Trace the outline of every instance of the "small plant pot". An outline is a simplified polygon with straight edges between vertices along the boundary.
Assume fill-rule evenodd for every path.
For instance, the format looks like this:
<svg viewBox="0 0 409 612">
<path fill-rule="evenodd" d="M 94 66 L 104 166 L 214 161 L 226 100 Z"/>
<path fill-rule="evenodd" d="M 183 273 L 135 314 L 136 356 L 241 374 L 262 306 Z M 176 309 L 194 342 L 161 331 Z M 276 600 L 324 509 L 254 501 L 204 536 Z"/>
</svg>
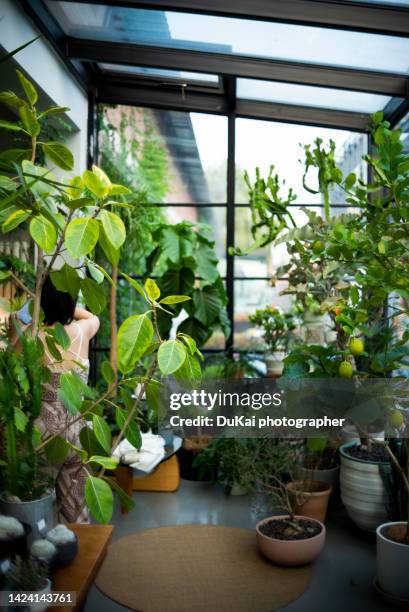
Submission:
<svg viewBox="0 0 409 612">
<path fill-rule="evenodd" d="M 11 558 L 15 556 L 26 557 L 28 553 L 28 540 L 30 536 L 31 532 L 31 527 L 26 523 L 22 522 L 24 529 L 24 533 L 20 536 L 11 539 L 5 540 L 0 541 L 0 561 L 7 558 Z"/>
<path fill-rule="evenodd" d="M 306 480 L 304 481 L 294 481 L 287 484 L 287 488 L 295 513 L 314 519 L 322 523 L 325 523 L 329 499 L 332 489 L 330 484 L 316 480 Z"/>
<path fill-rule="evenodd" d="M 341 466 L 337 465 L 332 468 L 326 469 L 314 469 L 303 467 L 300 468 L 299 472 L 301 479 L 308 481 L 316 480 L 322 482 L 329 484 L 332 488 L 331 495 L 338 491 L 339 487 L 339 477 L 340 467 Z"/>
<path fill-rule="evenodd" d="M 397 541 L 388 537 L 388 531 L 392 528 L 400 530 L 404 533 L 406 529 L 406 523 L 402 522 L 389 522 L 381 525 L 376 529 L 377 545 L 377 585 L 381 591 L 385 594 L 402 601 L 402 603 L 407 603 L 409 608 L 409 544 Z"/>
<path fill-rule="evenodd" d="M 380 469 L 386 470 L 391 468 L 389 462 L 373 461 L 355 457 L 348 454 L 348 449 L 358 444 L 354 442 L 350 442 L 340 447 L 341 466 L 340 477 L 340 484 L 341 498 L 351 519 L 362 529 L 368 531 L 375 531 L 378 526 L 387 520 L 387 494 Z"/>
<path fill-rule="evenodd" d="M 258 546 L 262 555 L 274 563 L 288 567 L 304 565 L 312 562 L 318 557 L 324 547 L 326 531 L 324 525 L 319 521 L 303 516 L 295 516 L 296 519 L 303 519 L 318 524 L 320 531 L 314 536 L 309 538 L 294 540 L 290 540 L 280 539 L 268 536 L 262 533 L 260 529 L 264 524 L 274 521 L 281 521 L 287 519 L 288 515 L 281 515 L 267 518 L 257 523 L 256 528 L 256 537 Z"/>
<path fill-rule="evenodd" d="M 74 560 L 78 553 L 78 541 L 76 537 L 74 541 L 56 545 L 57 553 L 54 563 L 55 567 L 61 567 L 69 565 Z"/>
<path fill-rule="evenodd" d="M 283 371 L 283 360 L 285 357 L 285 353 L 278 351 L 273 353 L 267 353 L 265 357 L 266 366 L 267 372 L 267 377 L 272 378 L 277 378 L 281 376 Z"/>
<path fill-rule="evenodd" d="M 25 609 L 31 612 L 44 612 L 51 604 L 47 602 L 38 601 L 38 603 L 34 602 L 26 605 Z M 43 589 L 37 591 L 33 591 L 33 593 L 37 594 L 40 600 L 41 596 L 50 594 L 52 591 L 52 584 L 50 579 L 46 579 L 46 584 Z M 10 590 L 7 586 L 4 590 L 5 593 L 9 592 Z M 16 589 L 13 593 L 17 593 Z"/>
<path fill-rule="evenodd" d="M 42 533 L 40 533 L 39 526 L 40 521 L 44 519 L 44 531 L 48 531 L 56 525 L 56 496 L 55 489 L 46 495 L 38 499 L 30 501 L 8 501 L 0 496 L 0 512 L 9 516 L 13 516 L 22 522 L 26 523 L 31 526 L 32 532 L 30 538 L 33 541 L 42 537 Z"/>
</svg>

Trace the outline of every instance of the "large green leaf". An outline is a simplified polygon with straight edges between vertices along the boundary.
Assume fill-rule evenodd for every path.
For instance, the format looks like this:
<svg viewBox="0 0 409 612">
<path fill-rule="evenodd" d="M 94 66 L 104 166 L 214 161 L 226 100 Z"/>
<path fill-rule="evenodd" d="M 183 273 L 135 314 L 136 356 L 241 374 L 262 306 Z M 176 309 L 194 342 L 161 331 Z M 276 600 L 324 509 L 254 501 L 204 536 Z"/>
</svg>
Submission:
<svg viewBox="0 0 409 612">
<path fill-rule="evenodd" d="M 218 317 L 219 313 L 223 306 L 217 288 L 209 286 L 207 286 L 202 289 L 196 289 L 193 294 L 193 311 L 195 318 L 205 325 L 211 325 Z"/>
<path fill-rule="evenodd" d="M 23 100 L 16 95 L 13 91 L 2 91 L 4 92 L 0 92 L 0 103 L 2 103 L 18 110 L 21 106 L 25 104 L 24 100 Z"/>
<path fill-rule="evenodd" d="M 76 300 L 80 287 L 80 279 L 75 269 L 71 268 L 66 262 L 60 270 L 53 271 L 49 274 L 54 285 L 58 290 L 64 292 L 68 292 Z"/>
<path fill-rule="evenodd" d="M 182 381 L 193 381 L 201 379 L 201 369 L 200 364 L 196 357 L 187 352 L 186 358 L 181 367 L 176 371 L 174 373 L 175 378 Z"/>
<path fill-rule="evenodd" d="M 11 121 L 1 120 L 0 121 L 0 129 L 4 129 L 10 131 L 22 131 L 22 129 L 18 124 L 10 122 Z"/>
<path fill-rule="evenodd" d="M 162 251 L 164 256 L 168 258 L 174 263 L 179 263 L 181 255 L 179 237 L 177 233 L 171 228 L 166 228 L 162 234 Z"/>
<path fill-rule="evenodd" d="M 101 466 L 106 469 L 111 470 L 115 470 L 118 465 L 118 459 L 113 457 L 109 457 L 97 455 L 94 455 L 89 458 L 89 462 L 91 463 L 95 463 Z"/>
<path fill-rule="evenodd" d="M 136 420 L 131 420 L 126 429 L 124 433 L 125 438 L 138 450 L 142 447 L 142 439 L 139 427 L 135 421 Z M 128 417 L 128 412 L 117 407 L 116 410 L 116 422 L 121 431 L 124 426 L 126 421 Z"/>
<path fill-rule="evenodd" d="M 170 305 L 180 303 L 191 300 L 192 299 L 188 296 L 180 295 L 173 295 L 165 297 L 161 301 L 160 299 L 160 304 L 166 304 Z"/>
<path fill-rule="evenodd" d="M 24 127 L 27 132 L 30 136 L 35 137 L 39 135 L 41 128 L 40 124 L 37 119 L 34 112 L 27 106 L 21 106 L 19 109 L 19 114 Z"/>
<path fill-rule="evenodd" d="M 34 86 L 23 74 L 20 70 L 16 70 L 17 75 L 26 95 L 27 98 L 31 106 L 33 106 L 37 103 L 38 96 L 37 92 Z"/>
<path fill-rule="evenodd" d="M 158 355 L 158 362 L 159 368 L 164 375 L 166 376 L 171 374 L 179 369 L 185 361 L 187 353 L 185 346 L 179 340 L 168 340 L 159 346 Z"/>
<path fill-rule="evenodd" d="M 46 218 L 42 215 L 39 215 L 32 218 L 29 228 L 30 234 L 33 239 L 45 253 L 51 253 L 55 248 L 57 241 L 57 232 L 53 224 Z"/>
<path fill-rule="evenodd" d="M 60 400 L 71 414 L 76 414 L 79 410 L 83 400 L 84 390 L 84 384 L 80 377 L 75 372 L 63 372 L 60 376 L 60 381 L 59 379 L 60 387 L 58 393 L 58 397 Z"/>
<path fill-rule="evenodd" d="M 132 510 L 135 506 L 135 504 L 131 498 L 127 494 L 117 483 L 114 479 L 104 476 L 103 479 L 108 483 L 118 496 L 120 503 L 122 507 L 128 510 Z"/>
<path fill-rule="evenodd" d="M 61 464 L 70 452 L 70 446 L 66 440 L 60 436 L 58 436 L 49 441 L 44 448 L 47 459 L 51 464 Z"/>
<path fill-rule="evenodd" d="M 116 379 L 115 371 L 114 371 L 110 362 L 106 360 L 102 362 L 101 367 L 101 372 L 104 379 L 108 384 L 112 384 L 115 383 Z"/>
<path fill-rule="evenodd" d="M 109 485 L 102 479 L 89 475 L 86 481 L 85 488 L 85 496 L 87 504 L 94 519 L 101 523 L 107 523 L 111 520 L 113 512 L 113 494 Z"/>
<path fill-rule="evenodd" d="M 119 249 L 124 242 L 126 237 L 126 233 L 125 226 L 121 218 L 116 214 L 106 210 L 102 210 L 100 214 L 100 219 L 102 223 L 106 236 L 114 249 Z"/>
<path fill-rule="evenodd" d="M 90 253 L 94 248 L 98 240 L 99 234 L 99 225 L 97 221 L 90 217 L 81 217 L 71 220 L 67 227 L 65 237 L 65 243 L 70 254 L 75 260 Z"/>
<path fill-rule="evenodd" d="M 152 324 L 148 317 L 145 313 L 144 315 L 134 315 L 125 320 L 120 327 L 118 333 L 118 362 L 119 368 L 123 374 L 132 370 L 137 361 L 142 357 L 152 341 L 154 332 Z"/>
<path fill-rule="evenodd" d="M 194 317 L 189 317 L 180 324 L 178 328 L 178 332 L 182 332 L 192 337 L 196 342 L 198 346 L 203 346 L 209 338 L 212 332 L 212 328 L 204 325 Z"/>
<path fill-rule="evenodd" d="M 154 301 L 158 299 L 159 298 L 161 293 L 159 288 L 155 281 L 153 279 L 149 278 L 145 280 L 144 287 L 146 291 L 146 292 L 150 299 Z"/>
<path fill-rule="evenodd" d="M 217 265 L 218 261 L 214 249 L 206 245 L 199 244 L 198 249 L 197 258 L 197 265 L 196 274 L 201 278 L 211 283 L 217 280 L 219 276 Z"/>
<path fill-rule="evenodd" d="M 89 456 L 96 455 L 103 455 L 105 451 L 98 441 L 93 430 L 90 427 L 86 426 L 81 429 L 80 436 L 80 440 L 82 448 L 86 450 Z"/>
<path fill-rule="evenodd" d="M 80 281 L 80 285 L 81 291 L 87 306 L 88 306 L 92 313 L 97 315 L 101 313 L 104 309 L 106 305 L 106 297 L 105 292 L 103 286 L 99 285 L 96 281 L 90 278 L 85 278 Z"/>
<path fill-rule="evenodd" d="M 102 416 L 94 414 L 92 420 L 93 426 L 93 430 L 95 434 L 97 440 L 104 450 L 108 455 L 111 453 L 111 449 L 112 439 L 111 432 L 109 426 Z"/>
<path fill-rule="evenodd" d="M 103 226 L 101 225 L 99 236 L 99 243 L 105 255 L 108 260 L 112 265 L 117 266 L 119 262 L 119 258 L 120 254 L 119 250 L 114 248 L 111 243 L 106 234 Z"/>
<path fill-rule="evenodd" d="M 42 147 L 44 152 L 51 160 L 54 163 L 60 168 L 68 171 L 72 170 L 74 165 L 74 158 L 72 152 L 64 145 L 58 142 L 50 141 L 43 144 Z"/>
<path fill-rule="evenodd" d="M 6 220 L 2 223 L 2 230 L 4 234 L 15 229 L 22 223 L 30 216 L 30 212 L 24 210 L 18 209 L 12 212 Z"/>
</svg>

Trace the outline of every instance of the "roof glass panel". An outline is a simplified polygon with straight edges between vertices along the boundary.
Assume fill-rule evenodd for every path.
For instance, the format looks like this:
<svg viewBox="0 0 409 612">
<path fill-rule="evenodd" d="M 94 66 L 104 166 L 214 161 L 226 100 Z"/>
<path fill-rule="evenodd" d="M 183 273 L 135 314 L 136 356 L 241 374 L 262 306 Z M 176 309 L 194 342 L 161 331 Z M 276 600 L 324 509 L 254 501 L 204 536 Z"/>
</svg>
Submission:
<svg viewBox="0 0 409 612">
<path fill-rule="evenodd" d="M 244 55 L 312 63 L 323 63 L 330 65 L 403 73 L 409 72 L 409 39 L 400 37 L 316 27 L 195 14 L 138 9 L 70 2 L 51 2 L 47 0 L 46 4 L 67 35 L 76 37 L 117 42 L 126 42 L 165 47 Z"/>
<path fill-rule="evenodd" d="M 292 84 L 251 79 L 239 79 L 237 81 L 237 97 L 245 99 L 322 108 L 327 108 L 347 111 L 371 113 L 383 109 L 392 98 L 375 94 Z"/>
<path fill-rule="evenodd" d="M 391 4 L 393 7 L 393 5 L 401 7 L 409 7 L 409 0 L 364 0 L 367 4 L 371 4 L 386 5 L 388 8 Z M 358 3 L 362 4 L 362 0 L 346 0 L 349 2 L 354 3 Z"/>
<path fill-rule="evenodd" d="M 205 82 L 214 83 L 218 83 L 218 75 L 182 71 L 134 66 L 129 66 L 117 64 L 99 63 L 100 68 L 105 71 L 125 73 L 134 75 L 138 75 L 162 78 L 169 78 L 181 80 Z"/>
</svg>

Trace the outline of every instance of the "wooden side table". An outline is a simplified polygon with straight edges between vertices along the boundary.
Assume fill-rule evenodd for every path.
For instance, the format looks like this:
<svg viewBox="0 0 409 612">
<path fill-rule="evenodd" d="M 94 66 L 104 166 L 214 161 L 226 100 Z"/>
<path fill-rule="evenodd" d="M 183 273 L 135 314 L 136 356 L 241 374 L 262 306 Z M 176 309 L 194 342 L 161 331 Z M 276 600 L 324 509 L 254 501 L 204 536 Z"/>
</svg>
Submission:
<svg viewBox="0 0 409 612">
<path fill-rule="evenodd" d="M 57 569 L 53 576 L 53 591 L 76 591 L 76 605 L 71 608 L 58 606 L 54 606 L 48 609 L 54 612 L 68 612 L 73 610 L 79 612 L 83 608 L 87 594 L 93 583 L 106 554 L 107 547 L 113 532 L 114 527 L 110 525 L 101 525 L 73 524 L 68 527 L 74 531 L 78 539 L 79 548 L 77 556 L 70 565 Z"/>
</svg>

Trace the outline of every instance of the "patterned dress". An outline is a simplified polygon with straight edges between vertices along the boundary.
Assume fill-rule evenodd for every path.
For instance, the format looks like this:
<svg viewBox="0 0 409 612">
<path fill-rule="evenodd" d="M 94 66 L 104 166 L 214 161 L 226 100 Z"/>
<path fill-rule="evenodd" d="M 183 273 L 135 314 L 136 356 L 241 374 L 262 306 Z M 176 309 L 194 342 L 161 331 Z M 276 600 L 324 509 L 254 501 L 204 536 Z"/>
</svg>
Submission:
<svg viewBox="0 0 409 612">
<path fill-rule="evenodd" d="M 76 453 L 72 452 L 67 456 L 63 462 L 55 467 L 57 504 L 60 521 L 69 523 L 80 522 L 89 522 L 89 516 L 85 501 L 85 492 L 84 494 L 86 476 L 80 459 Z M 61 436 L 76 446 L 81 447 L 79 436 L 82 429 L 86 425 L 83 419 L 75 421 L 75 416 L 71 415 L 58 398 L 59 380 L 61 373 L 68 370 L 54 370 L 51 380 L 44 385 L 42 406 L 40 416 L 37 423 L 43 437 L 51 434 L 55 434 L 65 429 Z M 78 335 L 72 340 L 71 345 L 79 338 L 80 342 L 79 349 L 74 353 L 68 350 L 73 356 L 72 361 L 80 362 L 82 366 L 77 365 L 70 370 L 77 373 L 87 384 L 89 372 L 89 360 L 80 357 L 82 342 L 82 327 L 78 325 Z M 52 359 L 46 349 L 46 353 L 50 361 L 49 367 L 53 370 Z"/>
</svg>

